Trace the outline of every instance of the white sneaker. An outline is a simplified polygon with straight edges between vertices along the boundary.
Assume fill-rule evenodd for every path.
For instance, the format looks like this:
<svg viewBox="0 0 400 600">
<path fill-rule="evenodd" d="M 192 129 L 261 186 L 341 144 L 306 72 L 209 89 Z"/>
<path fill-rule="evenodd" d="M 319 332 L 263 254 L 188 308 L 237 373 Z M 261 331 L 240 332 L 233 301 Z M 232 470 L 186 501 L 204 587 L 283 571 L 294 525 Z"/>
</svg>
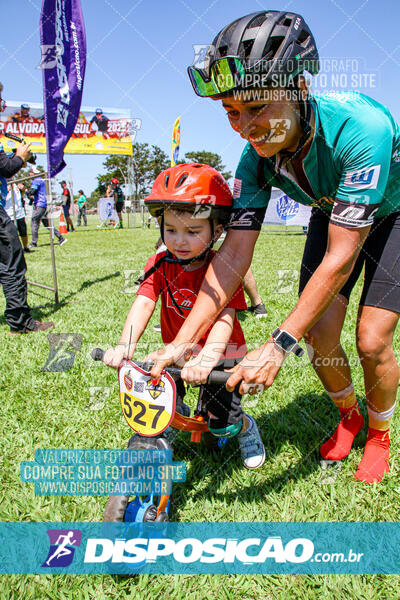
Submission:
<svg viewBox="0 0 400 600">
<path fill-rule="evenodd" d="M 244 432 L 237 435 L 240 448 L 243 465 L 249 469 L 256 469 L 262 466 L 265 460 L 265 449 L 258 430 L 256 422 L 251 416 L 245 414 L 250 423 L 249 428 Z"/>
</svg>

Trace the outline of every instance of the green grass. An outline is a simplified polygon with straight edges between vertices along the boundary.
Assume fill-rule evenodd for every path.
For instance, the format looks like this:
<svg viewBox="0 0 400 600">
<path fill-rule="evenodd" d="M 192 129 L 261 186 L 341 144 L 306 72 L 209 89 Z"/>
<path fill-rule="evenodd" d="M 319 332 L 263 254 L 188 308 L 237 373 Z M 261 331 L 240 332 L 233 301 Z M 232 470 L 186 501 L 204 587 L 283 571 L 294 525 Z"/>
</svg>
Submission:
<svg viewBox="0 0 400 600">
<path fill-rule="evenodd" d="M 19 476 L 20 461 L 33 460 L 36 448 L 118 448 L 126 445 L 131 433 L 121 414 L 116 373 L 90 360 L 90 351 L 94 346 L 106 347 L 116 343 L 134 295 L 124 292 L 124 269 L 141 270 L 153 249 L 158 233 L 154 230 L 98 231 L 96 218 L 91 216 L 88 228 L 69 235 L 67 245 L 55 248 L 61 300 L 69 303 L 56 307 L 52 303 L 52 293 L 29 287 L 29 301 L 37 317 L 54 320 L 56 333 L 76 333 L 82 336 L 82 345 L 71 370 L 64 373 L 41 372 L 48 356 L 48 341 L 45 333 L 9 338 L 4 318 L 0 317 L 0 381 L 2 412 L 2 435 L 0 441 L 0 464 L 1 486 L 0 521 L 101 521 L 106 498 L 56 497 L 35 497 L 32 484 L 22 483 Z M 362 455 L 366 432 L 361 433 L 354 448 L 332 484 L 324 483 L 325 474 L 320 467 L 318 449 L 336 427 L 337 415 L 307 360 L 293 358 L 286 362 L 274 386 L 261 396 L 244 401 L 244 405 L 257 419 L 266 448 L 267 460 L 261 471 L 249 472 L 243 468 L 235 446 L 218 458 L 208 455 L 204 449 L 189 443 L 187 435 L 180 433 L 174 457 L 188 463 L 188 482 L 174 486 L 172 519 L 185 521 L 398 521 L 398 416 L 393 419 L 391 473 L 380 485 L 368 486 L 355 481 L 353 474 Z M 395 576 L 139 576 L 128 578 L 105 576 L 3 576 L 0 580 L 0 599 L 120 599 L 131 598 L 240 599 L 291 600 L 344 598 L 393 600 L 400 597 L 399 578 Z M 240 317 L 249 344 L 261 344 L 297 301 L 297 281 L 283 288 L 278 285 L 278 270 L 287 269 L 298 273 L 305 236 L 263 232 L 257 244 L 253 266 L 260 292 L 269 312 L 267 319 L 260 320 L 250 316 Z M 360 284 L 353 294 L 343 334 L 343 345 L 351 358 L 356 391 L 365 412 L 361 369 L 356 358 L 354 333 L 357 304 L 361 289 Z M 38 252 L 27 256 L 29 279 L 52 284 L 48 233 L 41 229 Z M 109 396 L 102 410 L 92 410 L 90 386 L 109 387 Z M 150 325 L 143 339 L 147 350 L 159 347 L 159 336 Z M 149 324 L 158 323 L 158 310 Z M 396 352 L 399 357 L 400 349 L 397 337 Z M 0 297 L 0 314 L 5 302 Z"/>
</svg>

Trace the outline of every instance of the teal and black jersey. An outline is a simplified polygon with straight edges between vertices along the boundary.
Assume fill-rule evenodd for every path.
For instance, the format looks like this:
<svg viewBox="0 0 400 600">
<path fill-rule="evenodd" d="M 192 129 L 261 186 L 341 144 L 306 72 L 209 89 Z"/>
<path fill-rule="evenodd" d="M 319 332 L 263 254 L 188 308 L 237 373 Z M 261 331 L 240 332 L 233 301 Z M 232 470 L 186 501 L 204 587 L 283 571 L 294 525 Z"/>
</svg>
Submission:
<svg viewBox="0 0 400 600">
<path fill-rule="evenodd" d="M 267 207 L 272 186 L 276 187 L 301 204 L 317 206 L 330 213 L 332 223 L 346 227 L 363 227 L 372 223 L 374 217 L 378 218 L 400 211 L 400 129 L 387 108 L 366 95 L 346 92 L 329 95 L 317 95 L 310 98 L 315 120 L 315 131 L 309 150 L 302 163 L 313 197 L 304 191 L 299 185 L 290 166 L 290 159 L 284 169 L 279 163 L 278 157 L 261 158 L 249 142 L 244 148 L 236 173 L 234 187 L 234 211 L 230 226 L 234 228 L 253 228 L 249 223 L 252 219 L 251 213 L 260 215 L 260 210 Z"/>
</svg>

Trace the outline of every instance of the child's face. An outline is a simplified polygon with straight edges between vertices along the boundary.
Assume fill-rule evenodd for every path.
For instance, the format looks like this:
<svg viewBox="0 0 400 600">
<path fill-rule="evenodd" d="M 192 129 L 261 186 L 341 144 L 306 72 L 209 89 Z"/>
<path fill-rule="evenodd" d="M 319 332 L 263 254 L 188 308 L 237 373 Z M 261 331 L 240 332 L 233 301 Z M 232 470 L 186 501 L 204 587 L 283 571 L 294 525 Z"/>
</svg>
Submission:
<svg viewBox="0 0 400 600">
<path fill-rule="evenodd" d="M 208 246 L 211 240 L 211 227 L 208 219 L 194 218 L 191 213 L 179 211 L 167 210 L 164 214 L 164 236 L 165 244 L 170 252 L 180 259 L 191 259 L 201 254 Z"/>
</svg>

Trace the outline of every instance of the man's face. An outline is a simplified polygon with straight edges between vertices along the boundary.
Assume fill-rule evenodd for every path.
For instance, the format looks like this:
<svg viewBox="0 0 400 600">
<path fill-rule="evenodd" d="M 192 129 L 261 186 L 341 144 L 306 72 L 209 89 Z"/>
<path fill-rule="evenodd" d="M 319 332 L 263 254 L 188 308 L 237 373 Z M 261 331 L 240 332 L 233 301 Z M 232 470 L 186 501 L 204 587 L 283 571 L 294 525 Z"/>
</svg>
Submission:
<svg viewBox="0 0 400 600">
<path fill-rule="evenodd" d="M 285 88 L 277 88 L 269 90 L 255 90 L 240 92 L 222 100 L 223 107 L 226 111 L 231 127 L 245 139 L 249 141 L 259 155 L 265 157 L 271 157 L 283 150 L 293 151 L 297 146 L 301 130 L 295 102 Z"/>
<path fill-rule="evenodd" d="M 29 117 L 30 115 L 29 111 L 31 110 L 28 108 L 21 108 L 21 116 L 24 117 Z"/>
</svg>

